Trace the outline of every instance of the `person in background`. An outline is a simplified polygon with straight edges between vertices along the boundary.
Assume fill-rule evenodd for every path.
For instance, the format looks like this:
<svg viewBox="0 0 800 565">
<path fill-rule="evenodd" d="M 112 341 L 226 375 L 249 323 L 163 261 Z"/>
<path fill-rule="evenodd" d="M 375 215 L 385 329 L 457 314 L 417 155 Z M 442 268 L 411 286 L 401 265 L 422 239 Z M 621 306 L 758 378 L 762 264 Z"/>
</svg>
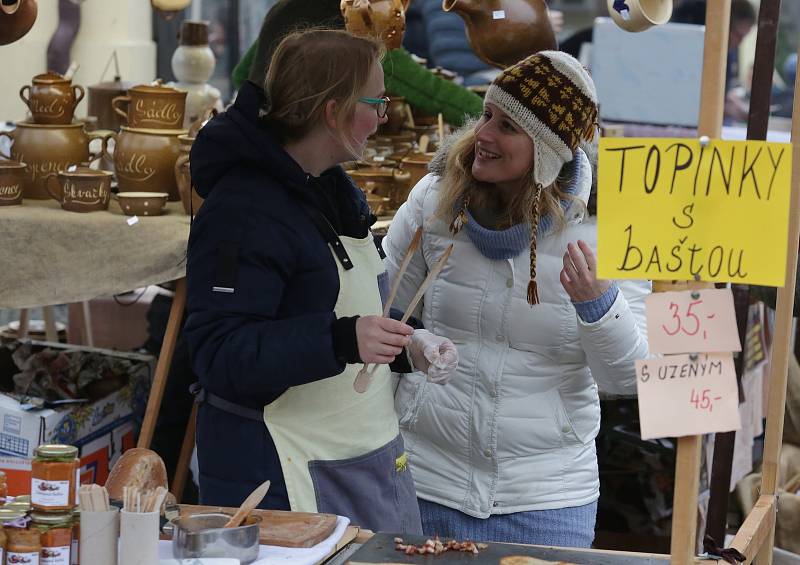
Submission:
<svg viewBox="0 0 800 565">
<path fill-rule="evenodd" d="M 404 96 L 407 102 L 425 113 L 435 115 L 441 113 L 446 122 L 457 126 L 463 124 L 466 117 L 479 115 L 483 105 L 479 96 L 461 86 L 440 78 L 414 61 L 405 49 L 399 48 L 388 52 L 383 60 L 387 91 L 397 96 Z M 345 24 L 340 9 L 340 0 L 279 0 L 266 15 L 258 39 L 250 48 L 234 70 L 232 80 L 235 88 L 239 88 L 245 79 L 263 88 L 272 52 L 285 34 L 298 29 L 320 26 L 344 30 Z"/>
<path fill-rule="evenodd" d="M 272 486 L 260 507 L 344 515 L 356 524 L 377 531 L 420 532 L 419 510 L 394 407 L 389 368 L 407 373 L 414 366 L 442 385 L 457 366 L 457 352 L 449 340 L 382 315 L 386 273 L 369 228 L 374 221 L 363 194 L 337 164 L 361 157 L 368 138 L 386 118 L 381 44 L 340 31 L 319 30 L 287 35 L 275 49 L 265 84 L 270 100 L 269 110 L 262 115 L 264 92 L 248 81 L 242 85 L 234 105 L 207 123 L 199 132 L 191 151 L 191 177 L 204 202 L 191 227 L 188 252 L 186 337 L 200 386 L 195 389 L 198 398 L 197 435 L 201 505 L 238 506 L 254 488 L 269 479 Z M 378 364 L 371 386 L 363 395 L 354 391 L 354 380 L 362 363 Z"/>
<path fill-rule="evenodd" d="M 750 0 L 732 0 L 730 17 L 728 50 L 725 88 L 726 92 L 724 114 L 727 120 L 746 121 L 748 117 L 749 104 L 747 99 L 746 90 L 740 79 L 739 49 L 743 39 L 750 32 L 757 22 L 757 13 Z M 705 25 L 706 9 L 706 0 L 686 0 L 674 9 L 670 22 Z"/>
<path fill-rule="evenodd" d="M 398 292 L 397 305 L 404 308 L 435 260 L 451 242 L 455 246 L 447 264 L 425 295 L 420 314 L 427 329 L 451 339 L 459 351 L 460 364 L 447 388 L 429 386 L 423 374 L 406 375 L 399 380 L 395 402 L 415 481 L 425 534 L 464 539 L 565 546 L 589 547 L 593 540 L 599 485 L 595 440 L 601 422 L 598 389 L 617 394 L 635 394 L 635 361 L 649 355 L 643 303 L 651 288 L 647 281 L 605 281 L 597 278 L 596 219 L 585 217 L 585 204 L 591 188 L 591 168 L 579 144 L 593 140 L 597 115 L 596 90 L 587 72 L 574 58 L 560 51 L 542 51 L 503 71 L 487 90 L 482 118 L 453 135 L 432 161 L 431 172 L 415 186 L 392 222 L 384 242 L 390 276 L 395 273 L 411 236 L 422 226 L 423 246 L 413 257 Z"/>
</svg>

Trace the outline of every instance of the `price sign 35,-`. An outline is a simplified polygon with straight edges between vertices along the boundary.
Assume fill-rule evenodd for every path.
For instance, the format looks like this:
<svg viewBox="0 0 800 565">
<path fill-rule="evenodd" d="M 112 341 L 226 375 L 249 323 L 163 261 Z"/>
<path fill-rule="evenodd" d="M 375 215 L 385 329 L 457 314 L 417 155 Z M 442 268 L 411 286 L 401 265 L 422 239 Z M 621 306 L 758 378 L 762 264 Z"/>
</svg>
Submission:
<svg viewBox="0 0 800 565">
<path fill-rule="evenodd" d="M 649 346 L 650 352 L 664 354 L 694 352 L 723 352 L 740 351 L 741 347 L 736 324 L 732 294 L 730 289 L 706 289 L 708 290 L 654 293 L 646 298 L 646 314 Z"/>
<path fill-rule="evenodd" d="M 731 353 L 698 355 L 693 361 L 688 354 L 678 355 L 669 355 L 659 358 L 636 361 L 636 371 L 641 433 L 643 439 L 692 435 L 736 430 L 740 428 L 740 418 L 738 408 L 738 391 Z"/>
</svg>

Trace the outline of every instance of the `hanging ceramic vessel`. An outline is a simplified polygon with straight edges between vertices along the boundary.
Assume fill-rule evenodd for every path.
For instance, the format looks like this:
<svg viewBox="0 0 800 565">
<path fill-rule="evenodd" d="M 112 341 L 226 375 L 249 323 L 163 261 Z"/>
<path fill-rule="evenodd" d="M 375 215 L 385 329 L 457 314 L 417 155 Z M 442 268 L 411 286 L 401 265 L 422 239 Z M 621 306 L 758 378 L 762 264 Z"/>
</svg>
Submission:
<svg viewBox="0 0 800 565">
<path fill-rule="evenodd" d="M 468 39 L 476 55 L 488 64 L 505 69 L 537 51 L 557 49 L 557 42 L 548 17 L 547 6 L 544 0 L 443 0 L 442 6 L 443 10 L 456 12 L 465 20 Z"/>
<path fill-rule="evenodd" d="M 35 0 L 13 0 L 10 2 L 0 2 L 0 45 L 6 45 L 15 42 L 26 34 L 32 27 L 36 20 L 38 10 L 37 5 Z"/>
<path fill-rule="evenodd" d="M 345 21 L 345 27 L 353 35 L 374 37 L 380 40 L 385 44 L 387 49 L 400 48 L 405 30 L 405 12 L 410 0 L 341 0 L 340 9 Z"/>
<path fill-rule="evenodd" d="M 673 6 L 672 0 L 607 0 L 607 5 L 610 16 L 617 25 L 625 31 L 634 32 L 640 32 L 656 25 L 667 23 L 671 18 Z"/>
<path fill-rule="evenodd" d="M 152 7 L 168 20 L 179 12 L 183 10 L 191 4 L 191 0 L 151 0 Z"/>
</svg>

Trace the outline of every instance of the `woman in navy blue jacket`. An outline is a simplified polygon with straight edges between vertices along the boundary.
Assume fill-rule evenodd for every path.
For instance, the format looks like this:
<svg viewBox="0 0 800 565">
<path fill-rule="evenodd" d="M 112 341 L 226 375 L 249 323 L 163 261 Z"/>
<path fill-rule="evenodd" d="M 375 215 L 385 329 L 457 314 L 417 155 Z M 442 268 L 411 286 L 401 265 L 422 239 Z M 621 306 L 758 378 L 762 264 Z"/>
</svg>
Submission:
<svg viewBox="0 0 800 565">
<path fill-rule="evenodd" d="M 261 91 L 249 82 L 240 89 L 235 105 L 202 128 L 191 152 L 192 179 L 205 201 L 191 228 L 188 265 L 188 313 L 185 328 L 201 390 L 197 429 L 201 504 L 237 506 L 253 488 L 268 478 L 273 484 L 261 507 L 336 513 L 370 529 L 420 532 L 419 513 L 394 410 L 389 363 L 398 371 L 410 371 L 405 347 L 414 366 L 438 381 L 454 370 L 457 360 L 452 342 L 383 316 L 379 285 L 386 272 L 369 230 L 373 219 L 362 193 L 337 164 L 362 154 L 367 139 L 386 118 L 380 44 L 339 31 L 313 31 L 288 35 L 274 53 L 267 81 L 270 105 L 267 109 Z M 361 395 L 352 386 L 362 361 L 380 364 L 370 388 Z"/>
</svg>

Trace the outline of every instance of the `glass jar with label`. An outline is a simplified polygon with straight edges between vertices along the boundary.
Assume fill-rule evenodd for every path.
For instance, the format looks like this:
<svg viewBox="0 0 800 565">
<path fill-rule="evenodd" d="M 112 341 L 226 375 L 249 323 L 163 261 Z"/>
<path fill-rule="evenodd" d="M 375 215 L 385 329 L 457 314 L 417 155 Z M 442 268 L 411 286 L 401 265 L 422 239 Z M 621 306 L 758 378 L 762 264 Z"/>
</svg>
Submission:
<svg viewBox="0 0 800 565">
<path fill-rule="evenodd" d="M 4 528 L 7 538 L 6 563 L 23 563 L 27 565 L 39 565 L 41 549 L 40 532 L 37 528 L 28 529 L 21 527 L 10 527 L 6 525 Z"/>
<path fill-rule="evenodd" d="M 6 531 L 7 524 L 19 521 L 25 517 L 25 512 L 18 510 L 4 508 L 0 508 L 0 529 L 0 564 L 6 564 L 5 557 L 8 540 Z M 19 524 L 24 526 L 24 521 Z"/>
<path fill-rule="evenodd" d="M 41 532 L 40 537 L 41 549 L 39 565 L 70 565 L 70 556 L 72 540 L 72 523 L 73 519 L 72 512 L 58 513 L 42 513 L 32 512 L 31 517 L 33 527 Z"/>
<path fill-rule="evenodd" d="M 7 480 L 5 472 L 0 471 L 0 502 L 5 502 L 7 495 Z"/>
<path fill-rule="evenodd" d="M 31 501 L 33 510 L 51 512 L 71 512 L 75 505 L 76 492 L 78 487 L 79 460 L 77 459 L 78 449 L 71 445 L 47 444 L 36 448 L 34 452 L 35 458 L 32 462 L 31 495 Z"/>
<path fill-rule="evenodd" d="M 79 565 L 79 553 L 80 531 L 80 507 L 75 507 L 72 514 L 73 516 L 73 530 L 71 550 L 71 565 Z"/>
</svg>

